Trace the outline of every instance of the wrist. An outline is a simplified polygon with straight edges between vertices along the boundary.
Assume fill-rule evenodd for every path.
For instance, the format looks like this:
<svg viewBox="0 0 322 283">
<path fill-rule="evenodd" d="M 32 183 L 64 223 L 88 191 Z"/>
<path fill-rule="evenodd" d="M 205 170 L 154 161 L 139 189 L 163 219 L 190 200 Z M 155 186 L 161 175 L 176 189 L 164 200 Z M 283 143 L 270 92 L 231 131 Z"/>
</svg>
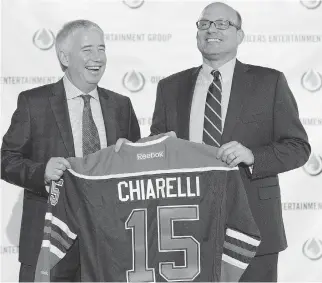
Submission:
<svg viewBox="0 0 322 283">
<path fill-rule="evenodd" d="M 250 151 L 250 157 L 251 155 L 250 161 L 248 165 L 248 166 L 253 167 L 254 165 L 254 156 L 251 150 Z"/>
<path fill-rule="evenodd" d="M 46 175 L 45 173 L 44 178 L 44 183 L 45 185 L 49 185 L 50 184 L 50 180 Z"/>
</svg>

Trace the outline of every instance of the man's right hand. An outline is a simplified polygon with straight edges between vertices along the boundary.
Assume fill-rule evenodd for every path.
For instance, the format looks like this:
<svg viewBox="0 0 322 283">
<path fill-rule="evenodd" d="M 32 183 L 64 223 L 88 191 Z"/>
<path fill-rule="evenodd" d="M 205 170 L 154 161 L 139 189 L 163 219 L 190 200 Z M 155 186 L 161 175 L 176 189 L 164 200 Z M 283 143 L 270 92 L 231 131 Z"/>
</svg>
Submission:
<svg viewBox="0 0 322 283">
<path fill-rule="evenodd" d="M 70 164 L 65 158 L 59 157 L 51 157 L 46 166 L 44 178 L 46 184 L 50 184 L 51 181 L 56 181 L 60 179 L 66 169 L 70 169 L 71 168 Z"/>
</svg>

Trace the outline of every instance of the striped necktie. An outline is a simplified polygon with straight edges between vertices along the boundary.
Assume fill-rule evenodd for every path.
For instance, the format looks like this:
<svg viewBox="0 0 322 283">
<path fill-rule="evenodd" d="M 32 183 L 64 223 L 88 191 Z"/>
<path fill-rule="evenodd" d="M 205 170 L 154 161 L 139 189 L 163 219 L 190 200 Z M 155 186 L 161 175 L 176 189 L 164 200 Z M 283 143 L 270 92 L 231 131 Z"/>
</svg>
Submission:
<svg viewBox="0 0 322 283">
<path fill-rule="evenodd" d="M 93 153 L 101 149 L 99 136 L 98 131 L 93 118 L 90 103 L 91 95 L 80 95 L 84 101 L 83 115 L 82 120 L 82 138 L 83 156 L 85 156 L 91 153 Z"/>
<path fill-rule="evenodd" d="M 214 146 L 219 147 L 221 143 L 222 129 L 221 103 L 222 91 L 222 87 L 220 79 L 220 72 L 213 70 L 211 73 L 214 78 L 209 87 L 206 100 L 204 121 L 203 138 L 203 143 Z"/>
</svg>

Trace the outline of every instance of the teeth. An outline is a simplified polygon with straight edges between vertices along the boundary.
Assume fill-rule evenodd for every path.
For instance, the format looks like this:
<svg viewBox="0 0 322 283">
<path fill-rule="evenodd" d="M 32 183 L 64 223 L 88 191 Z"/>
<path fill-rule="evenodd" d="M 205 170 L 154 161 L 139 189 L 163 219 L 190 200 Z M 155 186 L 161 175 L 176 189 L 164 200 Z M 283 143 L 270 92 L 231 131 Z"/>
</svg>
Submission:
<svg viewBox="0 0 322 283">
<path fill-rule="evenodd" d="M 92 66 L 94 67 L 87 67 L 87 69 L 92 70 L 99 70 L 100 67 L 96 67 Z"/>
<path fill-rule="evenodd" d="M 209 42 L 220 42 L 220 40 L 218 39 L 211 38 L 206 40 Z"/>
</svg>

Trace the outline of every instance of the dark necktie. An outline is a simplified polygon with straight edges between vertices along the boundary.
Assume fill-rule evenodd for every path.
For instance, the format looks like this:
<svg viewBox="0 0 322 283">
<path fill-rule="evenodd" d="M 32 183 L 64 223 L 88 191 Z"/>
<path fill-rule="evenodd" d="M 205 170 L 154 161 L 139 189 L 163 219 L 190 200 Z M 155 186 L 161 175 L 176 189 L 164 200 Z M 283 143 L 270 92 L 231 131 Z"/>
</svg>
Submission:
<svg viewBox="0 0 322 283">
<path fill-rule="evenodd" d="M 206 144 L 218 147 L 220 147 L 221 142 L 222 130 L 222 120 L 221 107 L 222 87 L 220 79 L 220 72 L 213 70 L 211 73 L 214 78 L 208 89 L 205 108 L 204 124 L 203 135 L 203 142 Z"/>
<path fill-rule="evenodd" d="M 91 96 L 89 95 L 81 95 L 84 101 L 83 115 L 82 120 L 82 138 L 83 156 L 85 156 L 91 153 L 93 153 L 101 149 L 100 144 L 99 136 L 97 128 L 93 119 L 90 103 Z"/>
</svg>

